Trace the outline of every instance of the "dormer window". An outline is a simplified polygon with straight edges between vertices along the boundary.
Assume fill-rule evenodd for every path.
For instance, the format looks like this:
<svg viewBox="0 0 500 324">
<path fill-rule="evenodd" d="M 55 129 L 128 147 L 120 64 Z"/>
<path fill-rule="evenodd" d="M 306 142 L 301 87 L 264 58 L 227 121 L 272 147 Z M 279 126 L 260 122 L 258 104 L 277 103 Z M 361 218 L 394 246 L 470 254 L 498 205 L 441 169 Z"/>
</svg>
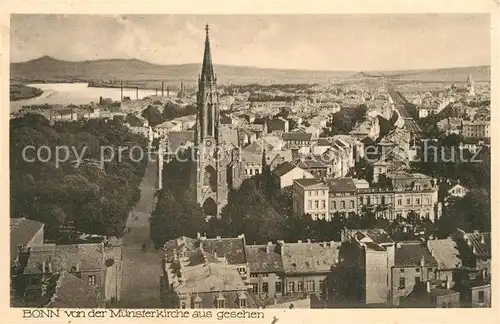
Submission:
<svg viewBox="0 0 500 324">
<path fill-rule="evenodd" d="M 245 292 L 241 292 L 238 298 L 239 309 L 240 308 L 246 308 L 247 306 L 247 297 Z"/>
<path fill-rule="evenodd" d="M 202 298 L 198 295 L 197 294 L 193 301 L 193 308 L 199 308 L 197 309 L 202 308 Z"/>
<path fill-rule="evenodd" d="M 221 293 L 217 296 L 216 301 L 216 307 L 219 308 L 224 308 L 225 306 L 225 298 Z"/>
</svg>

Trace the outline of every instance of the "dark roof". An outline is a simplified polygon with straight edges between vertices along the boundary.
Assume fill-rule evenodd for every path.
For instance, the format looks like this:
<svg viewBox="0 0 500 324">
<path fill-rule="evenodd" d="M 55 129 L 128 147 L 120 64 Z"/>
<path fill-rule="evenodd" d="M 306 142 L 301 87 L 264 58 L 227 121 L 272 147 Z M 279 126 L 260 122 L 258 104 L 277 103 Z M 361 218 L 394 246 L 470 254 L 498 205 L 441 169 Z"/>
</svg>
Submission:
<svg viewBox="0 0 500 324">
<path fill-rule="evenodd" d="M 275 273 L 280 272 L 284 272 L 283 263 L 280 255 L 275 251 L 277 246 L 274 244 L 269 245 L 269 253 L 267 252 L 268 248 L 268 245 L 248 245 L 246 248 L 247 255 L 247 259 L 249 267 L 251 273 L 267 273 L 271 272 Z"/>
<path fill-rule="evenodd" d="M 297 132 L 287 132 L 282 134 L 282 139 L 286 141 L 310 141 L 312 136 L 313 135 L 309 133 Z"/>
<path fill-rule="evenodd" d="M 20 245 L 26 247 L 30 243 L 33 238 L 39 231 L 43 229 L 44 224 L 42 223 L 24 218 L 10 218 L 10 259 L 12 263 L 18 256 L 18 249 Z"/>
<path fill-rule="evenodd" d="M 194 140 L 194 131 L 173 131 L 168 133 L 168 145 L 170 152 L 176 152 L 178 148 L 182 146 L 187 144 L 189 142 L 193 142 Z"/>
<path fill-rule="evenodd" d="M 63 271 L 60 275 L 57 284 L 55 292 L 49 305 L 50 307 L 61 308 L 98 308 L 98 297 L 97 290 L 83 280 L 70 273 Z"/>
<path fill-rule="evenodd" d="M 225 257 L 229 265 L 230 264 L 242 264 L 247 262 L 247 259 L 245 251 L 245 244 L 244 237 L 239 238 L 201 238 L 199 242 L 202 246 L 203 250 L 207 252 L 217 256 L 216 258 Z"/>
<path fill-rule="evenodd" d="M 24 268 L 24 274 L 34 274 L 41 273 L 43 269 L 43 262 L 47 265 L 51 263 L 53 272 L 58 271 L 71 271 L 73 267 L 77 269 L 79 267 L 81 271 L 91 272 L 92 271 L 99 271 L 103 268 L 104 260 L 104 249 L 102 245 L 98 243 L 88 243 L 84 244 L 60 245 L 51 244 L 35 245 L 30 248 L 27 255 L 28 259 Z"/>
<path fill-rule="evenodd" d="M 275 168 L 273 172 L 276 176 L 280 177 L 284 175 L 293 170 L 296 166 L 288 162 L 283 162 L 285 163 L 282 163 Z"/>
<path fill-rule="evenodd" d="M 471 243 L 473 250 L 474 255 L 478 257 L 491 257 L 491 233 L 466 233 L 465 238 Z"/>
<path fill-rule="evenodd" d="M 336 178 L 338 179 L 333 179 L 328 181 L 330 192 L 356 192 L 357 189 L 355 184 L 352 178 Z"/>
<path fill-rule="evenodd" d="M 321 180 L 313 178 L 314 179 L 307 179 L 301 178 L 303 179 L 295 179 L 294 182 L 304 187 L 307 187 L 320 184 L 325 186 L 326 187 Z"/>
<path fill-rule="evenodd" d="M 428 250 L 426 246 L 424 246 L 419 242 L 402 242 L 396 247 L 395 256 L 395 267 L 408 267 L 412 266 L 416 267 L 420 266 L 422 257 L 423 257 L 426 266 L 437 266 L 438 264 L 435 259 Z"/>
</svg>

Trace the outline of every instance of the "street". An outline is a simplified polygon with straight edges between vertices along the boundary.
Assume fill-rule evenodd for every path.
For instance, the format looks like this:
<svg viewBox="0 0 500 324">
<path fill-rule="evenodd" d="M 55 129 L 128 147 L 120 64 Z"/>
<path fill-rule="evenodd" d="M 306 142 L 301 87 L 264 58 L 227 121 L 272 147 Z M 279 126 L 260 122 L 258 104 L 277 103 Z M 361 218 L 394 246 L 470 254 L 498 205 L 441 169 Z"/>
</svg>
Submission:
<svg viewBox="0 0 500 324">
<path fill-rule="evenodd" d="M 159 299 L 162 251 L 149 250 L 150 241 L 149 216 L 153 209 L 154 197 L 156 185 L 156 180 L 157 164 L 154 162 L 148 162 L 146 169 L 145 175 L 140 185 L 141 193 L 140 200 L 130 214 L 127 222 L 127 226 L 131 231 L 124 234 L 123 253 L 123 276 L 121 296 L 119 307 L 136 308 L 160 308 L 161 304 Z M 143 251 L 143 243 L 148 247 L 147 251 Z"/>
</svg>

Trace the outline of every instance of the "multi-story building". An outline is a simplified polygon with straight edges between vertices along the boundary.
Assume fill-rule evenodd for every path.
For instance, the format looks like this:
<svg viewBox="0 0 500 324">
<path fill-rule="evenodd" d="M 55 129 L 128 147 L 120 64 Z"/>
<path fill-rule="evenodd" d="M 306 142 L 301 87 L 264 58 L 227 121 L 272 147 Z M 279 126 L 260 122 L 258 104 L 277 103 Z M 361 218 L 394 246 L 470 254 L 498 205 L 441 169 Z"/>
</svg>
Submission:
<svg viewBox="0 0 500 324">
<path fill-rule="evenodd" d="M 388 173 L 387 176 L 391 181 L 394 192 L 394 204 L 393 210 L 396 218 L 401 217 L 406 218 L 410 212 L 414 212 L 419 217 L 423 217 L 428 218 L 433 221 L 439 216 L 437 211 L 438 197 L 438 190 L 437 181 L 428 176 L 417 173 L 411 174 L 404 172 L 397 172 L 395 173 Z"/>
<path fill-rule="evenodd" d="M 463 121 L 462 124 L 462 134 L 464 137 L 481 138 L 486 138 L 490 137 L 490 121 L 480 120 L 476 120 L 472 121 Z"/>
<path fill-rule="evenodd" d="M 182 237 L 178 239 L 170 241 L 165 244 L 165 257 L 163 261 L 163 274 L 161 280 L 161 300 L 165 307 L 170 308 L 192 309 L 203 308 L 255 308 L 259 306 L 253 296 L 247 291 L 248 287 L 244 282 L 237 270 L 218 260 L 218 257 L 204 250 L 202 245 L 196 247 L 192 239 Z"/>
<path fill-rule="evenodd" d="M 351 212 L 358 213 L 357 188 L 352 178 L 338 178 L 336 179 L 332 179 L 327 182 L 329 186 L 329 215 L 331 219 L 336 212 L 342 212 L 347 215 Z"/>
<path fill-rule="evenodd" d="M 370 230 L 344 230 L 342 240 L 345 244 L 340 257 L 339 269 L 343 269 L 339 273 L 339 278 L 335 285 L 338 292 L 342 297 L 363 304 L 383 304 L 387 305 L 390 301 L 390 270 L 394 264 L 395 243 L 390 238 L 385 231 L 376 229 Z"/>
<path fill-rule="evenodd" d="M 57 282 L 62 281 L 69 283 L 73 282 L 77 286 L 87 285 L 89 289 L 95 292 L 96 306 L 119 301 L 121 288 L 122 260 L 121 247 L 109 245 L 105 243 L 87 243 L 66 245 L 46 244 L 34 245 L 24 250 L 19 256 L 19 264 L 17 268 L 17 288 L 22 291 L 25 305 L 42 306 L 50 303 L 48 297 L 54 302 L 57 298 Z M 69 305 L 73 307 L 78 305 Z"/>
<path fill-rule="evenodd" d="M 279 299 L 284 293 L 284 270 L 281 256 L 277 251 L 278 245 L 269 242 L 267 245 L 246 245 L 246 252 L 250 274 L 250 283 L 252 287 L 252 291 L 253 295 L 262 300 L 269 299 Z"/>
<path fill-rule="evenodd" d="M 251 177 L 262 173 L 263 151 L 262 147 L 258 143 L 254 142 L 241 150 L 241 156 L 246 179 Z"/>
<path fill-rule="evenodd" d="M 329 188 L 323 181 L 316 179 L 295 179 L 293 186 L 293 211 L 295 215 L 302 216 L 308 213 L 314 219 L 322 219 L 329 218 Z"/>
<path fill-rule="evenodd" d="M 340 242 L 335 242 L 313 243 L 300 241 L 296 243 L 286 243 L 283 241 L 279 241 L 277 251 L 281 255 L 285 278 L 283 284 L 283 293 L 286 295 L 315 295 L 320 297 L 327 298 L 328 291 L 327 278 L 338 261 L 338 250 L 340 246 Z"/>
<path fill-rule="evenodd" d="M 358 206 L 357 204 L 359 210 L 369 210 L 375 212 L 377 217 L 383 217 L 387 219 L 391 220 L 395 219 L 394 208 L 394 201 L 395 194 L 393 188 L 362 188 L 358 190 L 357 194 L 358 202 Z"/>
<path fill-rule="evenodd" d="M 308 157 L 303 159 L 296 165 L 300 168 L 308 172 L 317 178 L 325 178 L 330 176 L 332 168 L 327 164 L 323 162 L 322 162 L 321 158 L 313 157 Z"/>
<path fill-rule="evenodd" d="M 309 149 L 311 142 L 312 135 L 309 133 L 304 132 L 300 131 L 295 131 L 297 132 L 291 132 L 283 133 L 282 135 L 282 139 L 287 147 L 293 149 Z"/>
<path fill-rule="evenodd" d="M 422 283 L 435 279 L 435 273 L 438 267 L 438 263 L 429 251 L 424 243 L 418 241 L 416 242 L 401 242 L 397 243 L 395 251 L 395 261 L 393 267 L 391 267 L 390 282 L 390 297 L 393 305 L 399 306 L 400 300 L 407 296 L 418 286 Z M 448 285 L 447 289 L 451 288 Z"/>
</svg>

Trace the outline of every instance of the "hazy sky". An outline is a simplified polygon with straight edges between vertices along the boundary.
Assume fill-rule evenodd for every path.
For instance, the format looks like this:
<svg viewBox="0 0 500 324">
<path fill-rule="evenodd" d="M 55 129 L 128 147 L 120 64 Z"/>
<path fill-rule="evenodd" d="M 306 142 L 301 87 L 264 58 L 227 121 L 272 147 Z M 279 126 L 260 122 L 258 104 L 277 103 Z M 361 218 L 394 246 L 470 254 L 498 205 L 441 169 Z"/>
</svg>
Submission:
<svg viewBox="0 0 500 324">
<path fill-rule="evenodd" d="M 486 65 L 490 64 L 490 18 L 484 14 L 470 15 L 446 14 L 400 15 L 322 15 L 244 16 L 240 15 L 210 16 L 183 15 L 111 16 L 85 15 L 13 15 L 11 21 L 11 62 L 24 61 L 47 55 L 60 59 L 73 61 L 109 58 L 135 58 L 158 64 L 200 63 L 202 57 L 205 33 L 205 23 L 209 23 L 213 59 L 216 64 L 244 65 L 268 68 L 283 68 L 329 70 L 389 70 Z"/>
</svg>

